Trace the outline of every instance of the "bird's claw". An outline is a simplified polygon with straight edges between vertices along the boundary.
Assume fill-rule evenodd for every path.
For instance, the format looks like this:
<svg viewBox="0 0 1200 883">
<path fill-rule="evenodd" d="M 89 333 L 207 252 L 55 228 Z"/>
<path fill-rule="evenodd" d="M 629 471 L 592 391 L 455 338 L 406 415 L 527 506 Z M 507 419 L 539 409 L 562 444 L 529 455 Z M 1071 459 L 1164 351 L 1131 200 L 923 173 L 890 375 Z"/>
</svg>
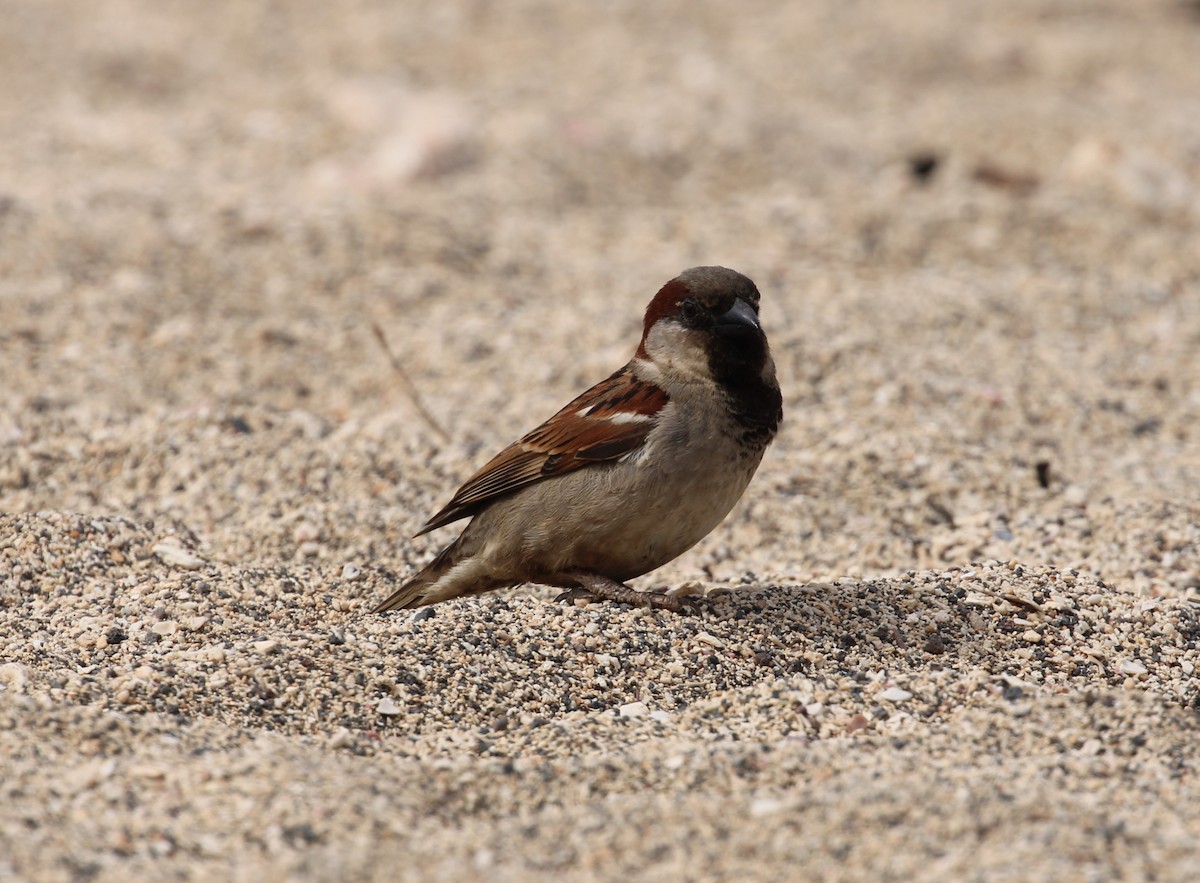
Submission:
<svg viewBox="0 0 1200 883">
<path fill-rule="evenodd" d="M 582 587 L 575 587 L 562 592 L 554 599 L 556 603 L 573 604 L 580 601 L 591 602 L 598 599 L 596 594 Z"/>
</svg>

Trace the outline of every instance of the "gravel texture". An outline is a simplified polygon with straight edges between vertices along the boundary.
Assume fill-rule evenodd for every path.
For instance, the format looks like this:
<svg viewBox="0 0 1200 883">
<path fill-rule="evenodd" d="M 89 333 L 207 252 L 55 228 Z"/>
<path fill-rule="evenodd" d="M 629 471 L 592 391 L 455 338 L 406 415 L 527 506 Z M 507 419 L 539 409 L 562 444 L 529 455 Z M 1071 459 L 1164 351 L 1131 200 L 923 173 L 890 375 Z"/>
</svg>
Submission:
<svg viewBox="0 0 1200 883">
<path fill-rule="evenodd" d="M 1189 880 L 1200 862 L 1200 113 L 1200 20 L 1195 3 L 693 3 L 181 3 L 52 1 L 0 4 L 0 694 L 0 880 Z M 739 508 L 696 550 L 638 583 L 708 595 L 696 616 L 552 602 L 554 591 L 533 586 L 390 617 L 365 612 L 452 535 L 408 538 L 482 460 L 629 358 L 648 297 L 682 268 L 727 263 L 756 279 L 785 394 L 785 427 Z M 423 417 L 374 331 L 380 331 L 442 433 Z"/>
</svg>

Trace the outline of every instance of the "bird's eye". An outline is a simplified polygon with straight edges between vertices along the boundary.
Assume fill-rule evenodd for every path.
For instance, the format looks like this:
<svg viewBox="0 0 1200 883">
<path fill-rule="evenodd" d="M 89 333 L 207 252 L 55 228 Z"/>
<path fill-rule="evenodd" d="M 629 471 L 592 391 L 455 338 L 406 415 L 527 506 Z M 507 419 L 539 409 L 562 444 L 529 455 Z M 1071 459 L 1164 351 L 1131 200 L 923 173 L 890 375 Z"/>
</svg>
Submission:
<svg viewBox="0 0 1200 883">
<path fill-rule="evenodd" d="M 690 322 L 698 318 L 700 311 L 699 307 L 695 300 L 689 298 L 683 301 L 680 306 L 681 315 L 684 320 Z"/>
</svg>

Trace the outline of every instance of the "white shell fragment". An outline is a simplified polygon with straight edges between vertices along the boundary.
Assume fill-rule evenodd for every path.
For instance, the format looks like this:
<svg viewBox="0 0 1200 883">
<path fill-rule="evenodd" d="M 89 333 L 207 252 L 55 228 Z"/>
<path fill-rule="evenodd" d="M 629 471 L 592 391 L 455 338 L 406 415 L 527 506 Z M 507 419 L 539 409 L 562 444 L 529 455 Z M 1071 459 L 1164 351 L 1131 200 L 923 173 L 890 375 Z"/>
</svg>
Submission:
<svg viewBox="0 0 1200 883">
<path fill-rule="evenodd" d="M 390 697 L 384 697 L 377 702 L 376 710 L 379 714 L 387 716 L 393 716 L 402 713 L 402 708 Z"/>
<path fill-rule="evenodd" d="M 168 537 L 154 544 L 151 548 L 151 552 L 161 559 L 164 563 L 183 570 L 198 570 L 207 563 L 204 559 L 186 548 L 176 539 L 172 537 Z"/>
</svg>

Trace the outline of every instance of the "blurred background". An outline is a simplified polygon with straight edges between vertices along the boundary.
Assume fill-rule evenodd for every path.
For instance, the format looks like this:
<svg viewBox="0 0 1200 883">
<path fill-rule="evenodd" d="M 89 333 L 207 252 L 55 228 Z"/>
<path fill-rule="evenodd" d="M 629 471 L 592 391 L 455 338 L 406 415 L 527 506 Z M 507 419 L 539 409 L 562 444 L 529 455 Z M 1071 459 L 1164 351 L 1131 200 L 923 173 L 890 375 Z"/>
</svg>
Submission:
<svg viewBox="0 0 1200 883">
<path fill-rule="evenodd" d="M 1198 585 L 1195 488 L 1200 475 L 1200 6 L 1193 2 L 709 2 L 235 2 L 3 0 L 0 14 L 0 505 L 5 511 L 66 508 L 173 520 L 216 554 L 246 560 L 420 558 L 405 539 L 483 459 L 629 358 L 649 296 L 684 267 L 727 263 L 756 279 L 785 388 L 787 425 L 727 536 L 709 541 L 675 571 L 734 577 L 748 565 L 804 578 L 1023 556 L 1100 569 L 1136 584 L 1186 592 Z M 371 329 L 376 323 L 451 442 L 423 422 Z"/>
</svg>

